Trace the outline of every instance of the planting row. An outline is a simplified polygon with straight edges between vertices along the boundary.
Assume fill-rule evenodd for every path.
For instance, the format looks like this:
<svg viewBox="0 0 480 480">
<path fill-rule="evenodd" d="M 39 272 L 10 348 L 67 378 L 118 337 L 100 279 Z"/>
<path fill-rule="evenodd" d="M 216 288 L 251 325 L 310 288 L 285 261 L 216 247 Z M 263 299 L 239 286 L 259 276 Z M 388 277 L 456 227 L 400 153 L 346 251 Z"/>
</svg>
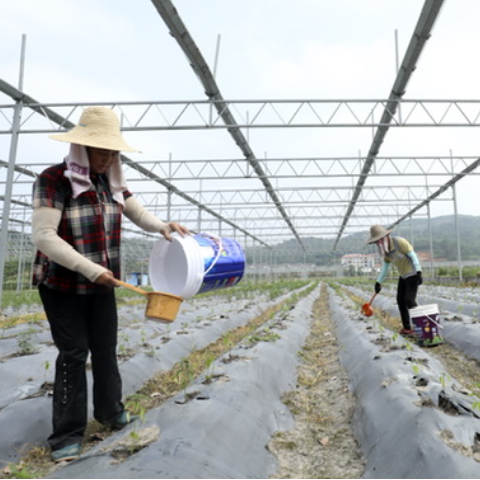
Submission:
<svg viewBox="0 0 480 480">
<path fill-rule="evenodd" d="M 480 361 L 480 298 L 475 289 L 438 286 L 422 285 L 417 296 L 418 305 L 438 305 L 442 337 L 446 342 L 465 354 L 470 358 Z M 380 295 L 375 298 L 374 305 L 375 309 L 384 311 L 393 316 L 398 318 L 398 309 L 395 298 L 396 290 L 391 286 L 383 289 Z M 371 298 L 371 292 L 365 289 L 349 286 L 349 290 L 366 301 Z"/>
<path fill-rule="evenodd" d="M 309 331 L 313 301 L 319 296 L 317 287 L 303 298 L 295 300 L 294 308 L 282 309 L 256 331 L 215 360 L 204 373 L 190 383 L 186 389 L 145 414 L 142 422 L 110 437 L 85 453 L 80 459 L 57 471 L 50 477 L 57 478 L 266 478 L 276 470 L 276 458 L 265 448 L 275 431 L 291 428 L 293 424 L 292 416 L 281 400 L 283 393 L 295 387 L 298 354 Z"/>
<path fill-rule="evenodd" d="M 321 292 L 313 285 L 296 289 L 300 297 L 284 293 L 271 300 L 268 293 L 255 292 L 245 298 L 199 297 L 184 305 L 177 320 L 170 326 L 144 320 L 142 306 L 120 308 L 122 326 L 120 336 L 119 351 L 126 395 L 136 392 L 156 371 L 167 371 L 181 364 L 178 393 L 143 414 L 141 421 L 109 436 L 84 452 L 80 459 L 49 474 L 53 478 L 265 478 L 275 473 L 278 463 L 266 447 L 275 432 L 293 429 L 294 421 L 291 413 L 281 400 L 285 392 L 296 388 L 301 349 L 310 330 L 313 318 L 312 307 Z M 352 425 L 365 462 L 364 478 L 480 478 L 480 400 L 465 388 L 432 353 L 437 347 L 424 349 L 383 326 L 379 319 L 362 317 L 359 304 L 338 290 L 329 289 L 330 315 L 340 347 L 340 359 L 347 373 L 356 402 Z M 50 399 L 40 386 L 52 373 L 46 362 L 53 362 L 55 354 L 44 325 L 40 324 L 30 341 L 37 349 L 36 354 L 20 357 L 5 352 L 18 350 L 18 339 L 25 327 L 15 327 L 4 333 L 0 346 L 4 362 L 0 366 L 9 383 L 1 393 L 0 430 L 11 432 L 0 448 L 2 461 L 16 462 L 28 446 L 43 445 L 50 430 Z M 196 378 L 188 360 L 192 354 L 223 338 L 227 347 L 222 355 L 208 363 L 202 374 Z M 288 308 L 281 308 L 239 343 L 229 343 L 229 334 L 271 308 L 290 299 Z M 375 301 L 375 308 L 397 316 L 393 290 L 386 288 Z M 463 312 L 460 321 L 442 307 L 442 321 L 445 325 L 445 338 L 454 325 L 478 325 Z M 422 289 L 421 303 L 440 297 L 429 288 Z M 358 288 L 349 288 L 357 297 L 368 300 L 372 292 Z M 7 376 L 17 370 L 18 378 Z"/>
<path fill-rule="evenodd" d="M 480 438 L 479 399 L 466 389 L 450 375 L 446 367 L 431 354 L 436 347 L 422 348 L 385 327 L 375 317 L 364 321 L 359 312 L 359 304 L 332 293 L 330 300 L 332 316 L 337 326 L 338 338 L 342 345 L 341 359 L 349 375 L 351 388 L 357 399 L 353 422 L 354 430 L 365 458 L 365 478 L 478 478 L 480 474 Z M 393 299 L 383 296 L 384 303 L 376 307 L 384 309 L 393 308 Z"/>
<path fill-rule="evenodd" d="M 144 319 L 145 304 L 119 307 L 119 335 L 118 352 L 125 396 L 133 394 L 151 377 L 158 371 L 166 371 L 194 351 L 205 347 L 239 326 L 244 325 L 273 306 L 283 302 L 292 295 L 291 290 L 299 289 L 302 284 L 287 284 L 265 289 L 240 289 L 221 295 L 205 295 L 184 302 L 176 321 L 168 325 Z M 33 324 L 23 324 L 2 330 L 0 341 L 0 373 L 3 388 L 0 392 L 0 431 L 9 431 L 9 436 L 0 436 L 0 464 L 4 466 L 21 458 L 28 450 L 37 445 L 44 446 L 51 429 L 51 404 L 50 391 L 56 354 L 47 323 L 38 321 Z M 90 372 L 87 379 L 91 383 Z"/>
</svg>

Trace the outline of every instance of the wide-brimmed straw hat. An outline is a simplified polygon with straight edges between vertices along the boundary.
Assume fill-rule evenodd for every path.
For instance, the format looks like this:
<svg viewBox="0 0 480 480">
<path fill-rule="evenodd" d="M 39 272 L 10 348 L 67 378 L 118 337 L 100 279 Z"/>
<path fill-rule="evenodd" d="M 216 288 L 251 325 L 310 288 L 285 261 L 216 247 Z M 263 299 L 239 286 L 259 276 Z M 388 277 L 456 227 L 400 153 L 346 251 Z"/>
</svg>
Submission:
<svg viewBox="0 0 480 480">
<path fill-rule="evenodd" d="M 378 225 L 372 225 L 370 229 L 370 237 L 367 242 L 369 244 L 377 242 L 377 241 L 386 236 L 394 230 L 388 230 L 383 227 L 384 226 Z"/>
<path fill-rule="evenodd" d="M 49 138 L 70 143 L 116 151 L 139 151 L 128 145 L 121 135 L 120 124 L 117 116 L 114 111 L 107 107 L 88 107 L 83 112 L 77 125 L 68 132 L 61 134 L 50 135 Z"/>
</svg>

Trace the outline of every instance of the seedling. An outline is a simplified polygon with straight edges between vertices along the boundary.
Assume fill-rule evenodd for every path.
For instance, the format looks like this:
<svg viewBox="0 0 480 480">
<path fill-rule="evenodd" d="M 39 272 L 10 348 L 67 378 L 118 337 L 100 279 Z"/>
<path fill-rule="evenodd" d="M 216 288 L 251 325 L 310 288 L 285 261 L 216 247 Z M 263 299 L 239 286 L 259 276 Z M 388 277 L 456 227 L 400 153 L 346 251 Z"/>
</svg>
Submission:
<svg viewBox="0 0 480 480">
<path fill-rule="evenodd" d="M 205 377 L 205 380 L 208 384 L 212 379 L 214 374 L 213 373 L 213 367 L 212 365 L 216 357 L 213 353 L 208 356 L 208 357 L 205 362 L 206 370 L 207 368 L 207 373 Z"/>
<path fill-rule="evenodd" d="M 132 430 L 129 434 L 129 436 L 132 440 L 132 444 L 130 445 L 129 446 L 129 455 L 132 455 L 141 449 L 139 442 L 140 438 L 140 436 L 136 430 Z"/>
<path fill-rule="evenodd" d="M 442 373 L 440 376 L 439 380 L 441 384 L 443 389 L 447 388 L 446 387 L 446 379 L 451 380 L 451 377 L 446 372 L 442 372 Z"/>
<path fill-rule="evenodd" d="M 144 401 L 148 400 L 147 396 L 140 394 L 134 394 L 130 395 L 125 403 L 125 407 L 134 414 L 139 415 L 140 420 L 143 424 L 145 416 L 146 412 L 146 409 L 144 405 Z"/>
<path fill-rule="evenodd" d="M 47 373 L 50 368 L 50 361 L 46 360 L 41 364 L 44 366 L 44 384 L 46 381 Z"/>
<path fill-rule="evenodd" d="M 191 365 L 188 359 L 185 358 L 180 361 L 176 374 L 176 378 L 177 382 L 181 388 L 184 392 L 185 401 L 188 396 L 187 394 L 187 390 L 194 377 L 194 373 L 192 369 Z"/>
<path fill-rule="evenodd" d="M 8 467 L 10 471 L 10 473 L 14 478 L 25 479 L 32 479 L 36 477 L 32 475 L 33 474 L 30 474 L 28 470 L 25 466 L 20 463 L 18 467 L 16 464 L 10 463 Z"/>
<path fill-rule="evenodd" d="M 36 330 L 30 329 L 26 331 L 21 333 L 20 332 L 17 342 L 18 347 L 17 354 L 22 356 L 25 355 L 30 355 L 36 353 L 37 349 L 31 342 L 33 333 L 35 333 Z"/>
</svg>

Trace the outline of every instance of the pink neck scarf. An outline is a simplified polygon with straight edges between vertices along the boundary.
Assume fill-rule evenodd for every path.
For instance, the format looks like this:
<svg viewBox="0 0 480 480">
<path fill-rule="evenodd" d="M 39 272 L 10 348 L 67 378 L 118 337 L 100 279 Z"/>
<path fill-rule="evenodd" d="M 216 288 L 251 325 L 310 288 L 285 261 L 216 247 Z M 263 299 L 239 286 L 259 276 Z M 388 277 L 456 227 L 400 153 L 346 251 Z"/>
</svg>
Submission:
<svg viewBox="0 0 480 480">
<path fill-rule="evenodd" d="M 70 146 L 70 153 L 64 158 L 67 168 L 64 174 L 69 180 L 72 187 L 73 197 L 76 198 L 82 193 L 89 190 L 92 184 L 90 177 L 90 169 L 87 151 L 85 146 L 71 143 Z M 109 183 L 111 192 L 113 197 L 117 202 L 124 206 L 123 191 L 127 190 L 127 184 L 121 166 L 120 155 L 118 155 L 106 173 Z"/>
<path fill-rule="evenodd" d="M 384 257 L 390 253 L 390 247 L 389 236 L 387 235 L 378 241 L 377 244 L 379 248 L 381 254 L 383 258 Z"/>
</svg>

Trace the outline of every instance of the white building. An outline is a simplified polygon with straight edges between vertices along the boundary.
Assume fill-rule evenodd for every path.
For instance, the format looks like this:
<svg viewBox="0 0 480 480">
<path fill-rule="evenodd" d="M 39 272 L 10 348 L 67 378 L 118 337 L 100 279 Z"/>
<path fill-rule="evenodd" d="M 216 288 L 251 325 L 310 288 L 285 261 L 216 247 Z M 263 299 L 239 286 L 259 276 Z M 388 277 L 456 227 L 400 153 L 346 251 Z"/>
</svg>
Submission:
<svg viewBox="0 0 480 480">
<path fill-rule="evenodd" d="M 369 273 L 373 271 L 375 267 L 376 259 L 376 254 L 346 254 L 341 257 L 341 264 L 344 269 L 348 269 L 351 267 L 355 268 L 356 272 Z"/>
</svg>

